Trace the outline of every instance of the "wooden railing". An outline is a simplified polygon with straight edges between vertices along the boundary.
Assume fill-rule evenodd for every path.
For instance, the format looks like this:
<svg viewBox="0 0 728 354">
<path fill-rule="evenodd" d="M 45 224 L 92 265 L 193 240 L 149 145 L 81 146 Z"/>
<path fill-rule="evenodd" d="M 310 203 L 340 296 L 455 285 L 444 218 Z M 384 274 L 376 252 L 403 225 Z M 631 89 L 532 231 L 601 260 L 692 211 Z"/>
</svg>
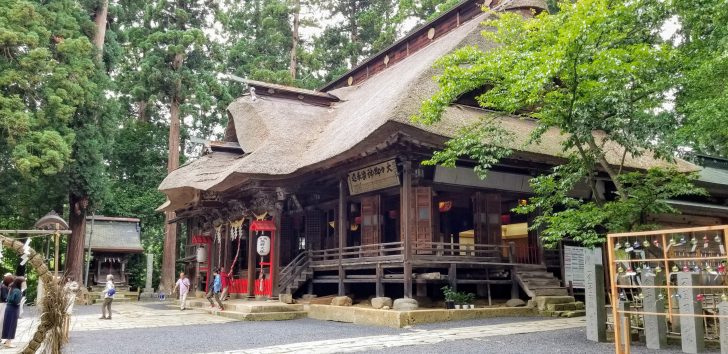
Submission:
<svg viewBox="0 0 728 354">
<path fill-rule="evenodd" d="M 333 262 L 338 262 L 340 256 L 342 264 L 358 262 L 362 260 L 371 261 L 402 260 L 403 246 L 402 242 L 392 242 L 390 243 L 383 243 L 367 245 L 343 247 L 340 253 L 338 248 L 321 250 L 314 250 L 310 251 L 311 262 L 315 264 L 330 264 Z"/>
<path fill-rule="evenodd" d="M 279 276 L 279 288 L 282 292 L 286 287 L 292 283 L 294 279 L 300 275 L 304 270 L 308 269 L 311 260 L 308 250 L 300 253 L 280 271 Z"/>
<path fill-rule="evenodd" d="M 448 262 L 498 263 L 533 264 L 539 264 L 538 248 L 534 246 L 522 247 L 507 245 L 467 244 L 440 242 L 425 242 L 423 243 L 413 243 L 412 248 L 412 259 L 417 261 Z M 341 255 L 341 264 L 346 264 L 362 262 L 403 261 L 404 257 L 403 253 L 404 247 L 402 242 L 393 242 L 368 245 L 343 247 L 340 252 L 339 248 L 309 251 L 311 265 L 330 265 L 337 264 Z"/>
</svg>

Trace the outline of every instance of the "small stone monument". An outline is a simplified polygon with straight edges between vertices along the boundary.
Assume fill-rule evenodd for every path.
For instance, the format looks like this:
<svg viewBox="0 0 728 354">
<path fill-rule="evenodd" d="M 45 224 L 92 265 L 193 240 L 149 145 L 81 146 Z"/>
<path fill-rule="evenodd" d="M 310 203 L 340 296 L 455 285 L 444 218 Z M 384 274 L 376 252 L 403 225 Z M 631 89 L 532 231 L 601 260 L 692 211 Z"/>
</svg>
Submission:
<svg viewBox="0 0 728 354">
<path fill-rule="evenodd" d="M 704 336 L 703 317 L 697 317 L 685 316 L 682 314 L 688 314 L 703 315 L 702 304 L 695 299 L 699 293 L 699 289 L 690 287 L 694 285 L 700 285 L 700 275 L 696 273 L 679 272 L 677 276 L 679 313 L 681 314 L 680 319 L 680 326 L 682 349 L 683 353 L 699 353 L 704 351 Z"/>
<path fill-rule="evenodd" d="M 586 314 L 586 329 L 587 339 L 596 342 L 607 342 L 606 329 L 606 323 L 607 317 L 604 296 L 605 292 L 604 269 L 602 263 L 601 252 L 596 249 L 585 249 L 584 270 L 585 298 Z"/>
<path fill-rule="evenodd" d="M 644 298 L 643 303 L 643 308 L 645 312 L 656 313 L 665 313 L 665 300 L 659 296 L 660 289 L 650 286 L 663 285 L 665 278 L 663 272 L 654 273 L 643 271 L 641 277 L 643 286 L 649 286 L 643 289 Z M 665 316 L 659 315 L 644 315 L 644 330 L 646 342 L 646 346 L 651 349 L 664 349 L 667 345 L 667 325 Z"/>
<path fill-rule="evenodd" d="M 719 320 L 720 342 L 721 354 L 728 354 L 728 318 L 722 317 Z M 723 301 L 718 305 L 719 311 L 719 316 L 728 316 L 728 302 Z"/>
<path fill-rule="evenodd" d="M 141 298 L 155 298 L 154 290 L 152 286 L 153 268 L 153 254 L 147 254 L 147 260 L 146 279 L 145 287 L 142 292 Z"/>
</svg>

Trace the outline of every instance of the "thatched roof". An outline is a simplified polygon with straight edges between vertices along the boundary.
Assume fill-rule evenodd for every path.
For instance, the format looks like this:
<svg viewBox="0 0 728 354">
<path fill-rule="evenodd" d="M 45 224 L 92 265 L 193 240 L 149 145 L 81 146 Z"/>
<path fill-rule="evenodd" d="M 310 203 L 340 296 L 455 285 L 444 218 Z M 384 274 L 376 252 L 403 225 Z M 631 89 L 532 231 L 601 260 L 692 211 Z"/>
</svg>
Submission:
<svg viewBox="0 0 728 354">
<path fill-rule="evenodd" d="M 332 163 L 347 157 L 355 156 L 368 146 L 380 144 L 388 129 L 408 130 L 413 133 L 430 135 L 442 141 L 453 136 L 459 128 L 476 122 L 486 114 L 497 114 L 475 108 L 455 105 L 447 109 L 440 123 L 427 126 L 413 123 L 410 118 L 419 111 L 421 102 L 434 94 L 438 88 L 433 78 L 439 73 L 432 65 L 439 58 L 460 47 L 473 44 L 487 50 L 492 44 L 485 41 L 479 24 L 490 15 L 483 13 L 446 34 L 425 47 L 358 84 L 332 90 L 327 93 L 341 99 L 328 107 L 308 104 L 294 100 L 269 96 L 243 96 L 231 103 L 228 110 L 234 122 L 238 142 L 246 154 L 233 156 L 215 152 L 172 173 L 160 184 L 160 190 L 167 193 L 173 205 L 186 198 L 179 194 L 186 188 L 222 191 L 239 184 L 249 178 L 280 178 Z M 559 157 L 563 154 L 561 143 L 564 138 L 557 130 L 546 131 L 539 145 L 525 145 L 530 133 L 537 126 L 534 121 L 513 116 L 499 114 L 498 118 L 504 128 L 514 133 L 516 137 L 510 147 L 521 152 L 539 156 Z M 639 169 L 670 165 L 647 154 L 639 157 L 626 156 L 625 167 Z M 617 164 L 621 161 L 623 149 L 615 145 L 607 151 L 608 161 Z M 694 170 L 695 166 L 680 160 L 675 166 L 682 171 Z"/>
</svg>

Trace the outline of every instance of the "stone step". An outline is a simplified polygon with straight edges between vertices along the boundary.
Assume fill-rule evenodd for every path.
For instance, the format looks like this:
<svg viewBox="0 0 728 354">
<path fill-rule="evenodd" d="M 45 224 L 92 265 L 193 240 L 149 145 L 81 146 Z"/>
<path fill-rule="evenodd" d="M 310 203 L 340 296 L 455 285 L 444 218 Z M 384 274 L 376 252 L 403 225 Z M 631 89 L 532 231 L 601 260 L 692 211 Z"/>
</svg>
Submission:
<svg viewBox="0 0 728 354">
<path fill-rule="evenodd" d="M 205 310 L 211 314 L 242 321 L 277 321 L 292 320 L 307 317 L 307 312 L 303 311 L 272 312 L 253 313 L 249 313 L 224 310 L 226 311 L 212 310 Z"/>
<path fill-rule="evenodd" d="M 126 298 L 116 298 L 115 296 L 113 303 L 124 303 L 135 302 L 136 300 L 136 298 L 132 299 Z M 103 303 L 103 299 L 91 299 L 92 303 L 95 304 L 100 303 L 98 304 Z"/>
<path fill-rule="evenodd" d="M 574 310 L 570 311 L 545 311 L 541 313 L 552 317 L 563 317 L 567 318 L 576 317 L 584 317 L 587 311 L 583 310 Z"/>
<path fill-rule="evenodd" d="M 227 301 L 222 303 L 227 311 L 252 314 L 257 313 L 290 312 L 303 311 L 303 305 L 299 304 L 287 304 L 280 302 L 265 302 L 245 301 Z M 208 310 L 211 310 L 209 302 L 205 299 L 192 299 L 187 301 L 187 307 L 192 308 Z M 179 300 L 174 300 L 177 305 Z"/>
<path fill-rule="evenodd" d="M 531 305 L 535 306 L 541 311 L 547 310 L 546 309 L 549 304 L 555 304 L 572 303 L 576 302 L 574 296 L 538 296 L 528 302 L 532 304 Z"/>
<path fill-rule="evenodd" d="M 546 305 L 546 310 L 549 311 L 567 311 L 584 310 L 584 302 L 576 302 L 570 303 L 550 304 Z"/>
<path fill-rule="evenodd" d="M 561 284 L 559 280 L 555 279 L 528 279 L 523 282 L 530 288 L 545 287 L 543 286 L 550 287 L 561 287 Z"/>
<path fill-rule="evenodd" d="M 554 274 L 550 272 L 535 272 L 529 271 L 527 272 L 517 272 L 517 275 L 524 279 L 550 279 L 555 278 Z"/>
<path fill-rule="evenodd" d="M 568 296 L 568 290 L 565 288 L 543 288 L 539 289 L 528 289 L 536 296 Z"/>
</svg>

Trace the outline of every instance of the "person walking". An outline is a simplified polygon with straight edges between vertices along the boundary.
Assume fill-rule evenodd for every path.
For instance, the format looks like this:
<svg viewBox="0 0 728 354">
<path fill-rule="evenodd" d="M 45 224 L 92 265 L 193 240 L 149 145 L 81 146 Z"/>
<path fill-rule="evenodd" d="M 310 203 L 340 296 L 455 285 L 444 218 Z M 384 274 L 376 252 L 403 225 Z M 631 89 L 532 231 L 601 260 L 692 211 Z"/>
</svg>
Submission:
<svg viewBox="0 0 728 354">
<path fill-rule="evenodd" d="M 230 284 L 231 283 L 230 278 L 230 273 L 225 271 L 224 267 L 219 268 L 221 269 L 220 273 L 222 289 L 220 297 L 222 301 L 226 301 L 228 296 Z M 232 271 L 232 266 L 231 269 Z"/>
<path fill-rule="evenodd" d="M 206 296 L 207 299 L 210 303 L 210 308 L 214 308 L 215 306 L 212 299 L 214 297 L 220 307 L 220 311 L 224 311 L 224 307 L 220 299 L 220 294 L 222 287 L 220 273 L 220 269 L 215 269 L 213 272 L 213 277 L 214 275 L 213 281 L 210 287 Z"/>
<path fill-rule="evenodd" d="M 190 287 L 190 283 L 184 272 L 180 272 L 179 278 L 175 285 L 174 292 L 175 292 L 179 289 L 180 310 L 186 310 L 186 300 L 188 292 Z"/>
<path fill-rule="evenodd" d="M 107 280 L 105 288 L 102 292 L 104 299 L 102 307 L 102 317 L 99 319 L 106 319 L 111 320 L 112 316 L 111 309 L 111 305 L 113 301 L 116 290 L 115 291 L 115 286 L 113 280 L 113 275 L 107 275 Z M 107 310 L 108 312 L 108 318 L 107 315 Z"/>
<path fill-rule="evenodd" d="M 3 278 L 2 283 L 0 283 L 0 319 L 4 319 L 4 315 L 8 296 L 10 292 L 11 288 L 10 288 L 14 280 L 14 276 L 10 273 L 6 273 Z M 0 337 L 2 333 L 2 321 L 0 321 Z M 4 339 L 2 342 L 5 343 Z"/>
<path fill-rule="evenodd" d="M 10 348 L 15 348 L 16 346 L 12 344 L 12 341 L 15 337 L 19 315 L 20 304 L 22 299 L 22 290 L 21 292 L 22 285 L 25 280 L 24 277 L 19 276 L 14 279 L 7 297 L 7 302 L 3 320 L 2 339 L 5 340 L 4 346 Z"/>
</svg>

